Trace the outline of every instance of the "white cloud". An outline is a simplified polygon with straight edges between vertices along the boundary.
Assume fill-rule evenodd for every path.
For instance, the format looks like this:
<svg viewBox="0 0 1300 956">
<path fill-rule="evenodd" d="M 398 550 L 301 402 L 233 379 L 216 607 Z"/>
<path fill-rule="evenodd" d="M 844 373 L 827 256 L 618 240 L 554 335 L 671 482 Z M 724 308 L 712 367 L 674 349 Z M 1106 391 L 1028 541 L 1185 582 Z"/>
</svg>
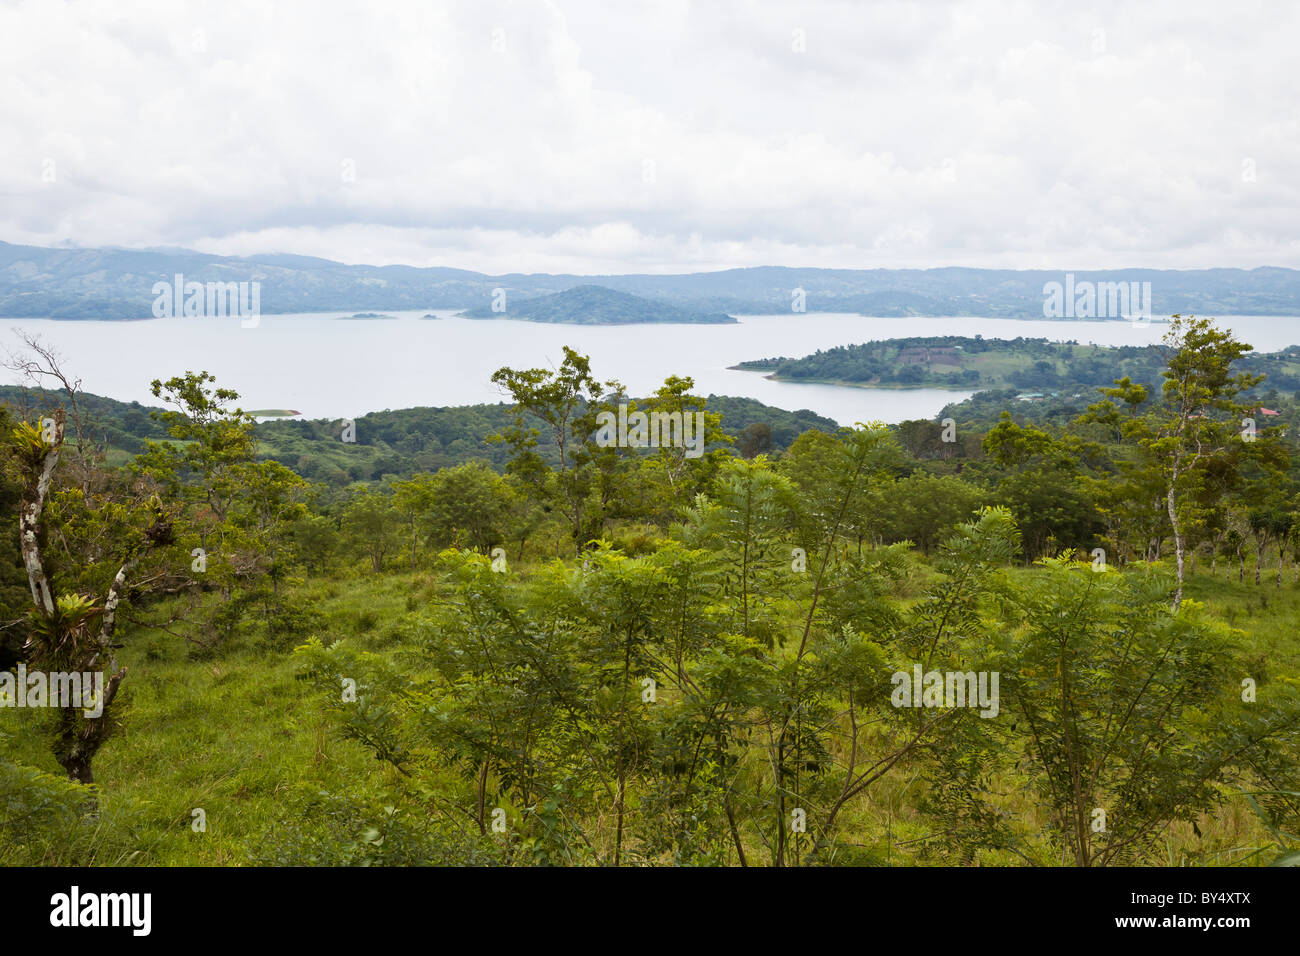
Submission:
<svg viewBox="0 0 1300 956">
<path fill-rule="evenodd" d="M 229 254 L 287 251 L 356 262 L 438 264 L 492 271 L 680 271 L 764 264 L 854 267 L 961 265 L 1064 268 L 1300 265 L 1295 223 L 1300 186 L 1300 82 L 1292 65 L 1300 11 L 1288 5 L 1175 2 L 1146 4 L 932 3 L 373 3 L 256 2 L 60 4 L 32 0 L 0 6 L 0 237 L 11 242 L 186 246 Z"/>
</svg>

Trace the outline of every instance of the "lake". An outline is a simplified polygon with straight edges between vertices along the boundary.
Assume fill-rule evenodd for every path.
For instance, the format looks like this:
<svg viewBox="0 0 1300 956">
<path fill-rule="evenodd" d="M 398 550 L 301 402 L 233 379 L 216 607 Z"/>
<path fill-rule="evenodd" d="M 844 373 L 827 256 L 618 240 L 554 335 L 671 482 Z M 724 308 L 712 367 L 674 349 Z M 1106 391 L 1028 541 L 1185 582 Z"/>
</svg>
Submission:
<svg viewBox="0 0 1300 956">
<path fill-rule="evenodd" d="M 619 379 L 633 395 L 648 395 L 671 373 L 694 378 L 697 393 L 752 397 L 780 409 L 809 409 L 843 423 L 932 417 L 947 403 L 967 398 L 972 392 L 935 389 L 871 389 L 767 381 L 762 373 L 727 370 L 739 361 L 777 356 L 798 357 L 821 349 L 885 338 L 934 335 L 982 335 L 987 338 L 1042 337 L 1108 345 L 1144 345 L 1159 341 L 1166 329 L 1160 322 L 1137 328 L 1124 321 L 1051 321 L 960 317 L 890 318 L 821 313 L 744 316 L 734 325 L 576 326 L 505 320 L 466 320 L 444 311 L 436 321 L 419 318 L 425 312 L 396 312 L 393 319 L 354 320 L 337 318 L 339 314 L 264 315 L 256 328 L 242 329 L 239 319 L 157 319 L 128 322 L 0 319 L 0 341 L 7 350 L 16 346 L 15 328 L 32 332 L 59 349 L 66 368 L 88 392 L 152 405 L 148 382 L 191 370 L 212 372 L 220 384 L 238 390 L 243 408 L 290 408 L 310 418 L 356 417 L 370 411 L 421 406 L 459 405 L 506 400 L 489 378 L 498 367 L 558 366 L 566 344 L 591 357 L 593 372 L 602 379 Z M 1300 343 L 1300 319 L 1292 317 L 1229 316 L 1218 319 L 1259 350 L 1270 351 Z"/>
</svg>

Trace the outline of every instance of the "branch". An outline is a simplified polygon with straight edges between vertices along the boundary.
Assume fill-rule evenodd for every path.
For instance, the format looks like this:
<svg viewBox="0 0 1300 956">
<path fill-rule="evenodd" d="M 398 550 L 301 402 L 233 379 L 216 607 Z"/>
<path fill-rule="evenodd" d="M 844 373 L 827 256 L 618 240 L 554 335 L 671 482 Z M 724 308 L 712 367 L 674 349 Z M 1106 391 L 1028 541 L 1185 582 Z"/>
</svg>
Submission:
<svg viewBox="0 0 1300 956">
<path fill-rule="evenodd" d="M 20 546 L 36 610 L 48 619 L 56 615 L 56 606 L 42 560 L 40 539 L 41 517 L 55 469 L 58 463 L 64 436 L 65 413 L 61 408 L 53 413 L 54 436 L 45 451 L 37 472 L 25 485 L 22 496 L 20 516 Z"/>
</svg>

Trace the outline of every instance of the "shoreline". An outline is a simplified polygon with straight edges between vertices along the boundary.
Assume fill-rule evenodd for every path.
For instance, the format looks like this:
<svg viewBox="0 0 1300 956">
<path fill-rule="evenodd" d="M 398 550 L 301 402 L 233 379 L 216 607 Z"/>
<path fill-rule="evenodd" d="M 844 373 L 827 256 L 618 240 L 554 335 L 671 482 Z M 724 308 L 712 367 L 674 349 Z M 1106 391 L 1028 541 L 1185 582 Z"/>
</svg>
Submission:
<svg viewBox="0 0 1300 956">
<path fill-rule="evenodd" d="M 765 374 L 763 379 L 788 384 L 815 384 L 874 390 L 909 391 L 927 389 L 960 392 L 975 392 L 987 390 L 995 386 L 987 386 L 972 389 L 967 385 L 932 384 L 926 383 L 911 385 L 865 383 L 823 378 L 798 378 L 782 377 L 775 374 Z M 728 366 L 727 371 L 738 371 L 761 374 L 764 369 L 748 369 L 737 366 Z"/>
</svg>

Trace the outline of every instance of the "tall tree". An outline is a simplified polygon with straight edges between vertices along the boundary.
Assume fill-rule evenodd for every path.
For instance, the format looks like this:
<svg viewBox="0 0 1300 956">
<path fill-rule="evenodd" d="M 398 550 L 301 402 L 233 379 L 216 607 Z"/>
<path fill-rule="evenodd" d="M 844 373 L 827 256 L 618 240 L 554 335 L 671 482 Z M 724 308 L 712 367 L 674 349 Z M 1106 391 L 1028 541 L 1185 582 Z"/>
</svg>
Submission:
<svg viewBox="0 0 1300 956">
<path fill-rule="evenodd" d="M 61 406 L 34 424 L 24 422 L 14 429 L 6 464 L 21 482 L 19 517 L 20 546 L 33 604 L 26 647 L 32 667 L 48 674 L 102 674 L 103 685 L 97 702 L 61 700 L 53 747 L 54 756 L 72 780 L 86 784 L 94 783 L 92 761 L 115 725 L 113 705 L 127 670 L 115 658 L 118 611 L 132 571 L 147 551 L 172 542 L 171 520 L 156 497 L 146 501 L 140 496 L 124 500 L 96 493 L 90 497 L 75 484 L 59 499 L 58 510 L 96 540 L 113 542 L 107 554 L 100 550 L 98 565 L 117 568 L 107 581 L 85 562 L 67 562 L 63 569 L 75 588 L 61 591 L 56 563 L 49 560 L 51 525 L 48 507 L 59 494 L 56 473 L 64 443 L 66 412 Z"/>
<path fill-rule="evenodd" d="M 610 504 L 618 497 L 621 456 L 617 447 L 599 447 L 594 441 L 600 412 L 614 410 L 605 396 L 622 393 L 617 381 L 601 383 L 591 374 L 590 359 L 565 345 L 562 365 L 555 371 L 539 368 L 518 371 L 504 366 L 493 374 L 492 381 L 507 390 L 513 400 L 513 422 L 490 440 L 504 442 L 513 451 L 508 470 L 538 497 L 557 506 L 569 524 L 578 552 L 602 534 Z M 546 426 L 549 455 L 538 452 L 541 430 L 532 424 L 534 420 Z"/>
</svg>

